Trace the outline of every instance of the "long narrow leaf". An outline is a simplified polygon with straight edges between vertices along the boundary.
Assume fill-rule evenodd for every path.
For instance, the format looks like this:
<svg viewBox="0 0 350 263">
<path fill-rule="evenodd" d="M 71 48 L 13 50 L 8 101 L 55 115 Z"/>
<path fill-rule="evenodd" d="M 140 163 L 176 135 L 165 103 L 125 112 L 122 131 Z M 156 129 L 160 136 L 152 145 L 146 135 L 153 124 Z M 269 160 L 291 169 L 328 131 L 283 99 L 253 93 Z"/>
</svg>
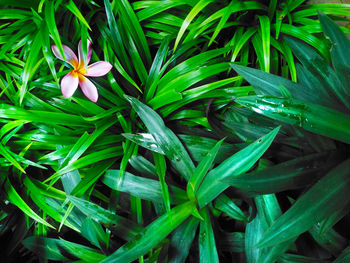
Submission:
<svg viewBox="0 0 350 263">
<path fill-rule="evenodd" d="M 264 237 L 260 241 L 258 245 L 260 247 L 276 245 L 297 236 L 311 228 L 314 224 L 322 220 L 330 214 L 348 205 L 349 201 L 348 199 L 343 197 L 350 191 L 350 160 L 347 160 L 339 165 L 331 171 L 293 204 L 293 205 L 287 212 L 277 219 L 271 227 L 264 233 Z"/>
<path fill-rule="evenodd" d="M 149 131 L 152 135 L 162 150 L 172 163 L 177 170 L 181 174 L 188 180 L 193 172 L 194 170 L 194 165 L 183 145 L 174 133 L 170 129 L 166 127 L 163 121 L 159 115 L 149 107 L 145 105 L 136 99 L 128 96 L 126 97 L 147 127 Z"/>
<path fill-rule="evenodd" d="M 232 176 L 242 174 L 251 168 L 257 160 L 258 160 L 271 144 L 278 132 L 281 127 L 277 127 L 269 133 L 227 159 L 214 169 L 210 171 L 204 179 L 198 190 L 197 194 L 197 198 L 199 206 L 203 207 L 210 202 L 215 198 L 229 186 L 224 184 L 219 180 Z"/>
<path fill-rule="evenodd" d="M 187 202 L 172 209 L 169 214 L 165 214 L 154 221 L 150 224 L 130 242 L 120 248 L 100 263 L 131 262 L 141 256 L 145 254 L 154 247 L 169 234 L 179 225 L 190 216 L 194 208 L 194 204 L 191 202 Z"/>
<path fill-rule="evenodd" d="M 11 184 L 9 180 L 6 180 L 4 185 L 5 187 L 6 192 L 8 196 L 8 200 L 15 205 L 27 215 L 32 218 L 36 221 L 42 224 L 51 228 L 55 228 L 50 224 L 45 221 L 47 220 L 45 220 L 35 213 L 31 208 L 20 196 Z"/>
<path fill-rule="evenodd" d="M 350 143 L 350 132 L 348 128 L 350 124 L 350 116 L 326 107 L 311 103 L 305 102 L 299 100 L 287 98 L 280 98 L 268 96 L 251 96 L 247 97 L 242 97 L 237 99 L 236 102 L 247 107 L 260 114 L 262 114 L 268 117 L 291 124 L 299 126 L 309 131 L 348 143 Z"/>
</svg>

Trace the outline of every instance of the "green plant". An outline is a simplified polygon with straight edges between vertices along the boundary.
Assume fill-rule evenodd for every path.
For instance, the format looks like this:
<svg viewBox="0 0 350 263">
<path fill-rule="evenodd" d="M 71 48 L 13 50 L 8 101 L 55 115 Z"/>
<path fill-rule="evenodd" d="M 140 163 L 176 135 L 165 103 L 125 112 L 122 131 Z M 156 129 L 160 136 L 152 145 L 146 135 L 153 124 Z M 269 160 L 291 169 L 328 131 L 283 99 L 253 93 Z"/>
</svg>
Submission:
<svg viewBox="0 0 350 263">
<path fill-rule="evenodd" d="M 318 8 L 332 15 L 349 15 L 348 4 L 305 5 L 303 1 L 271 1 L 269 5 L 261 1 L 107 1 L 75 1 L 71 0 L 13 1 L 3 0 L 0 5 L 0 89 L 0 186 L 0 220 L 1 258 L 14 262 L 44 260 L 83 262 L 213 262 L 224 261 L 271 262 L 277 259 L 281 262 L 318 262 L 326 257 L 334 258 L 341 254 L 347 240 L 331 228 L 349 212 L 346 197 L 340 202 L 337 194 L 347 191 L 347 163 L 340 164 L 347 149 L 347 135 L 341 127 L 331 125 L 347 118 L 347 112 L 338 101 L 349 103 L 331 79 L 324 80 L 323 72 L 296 66 L 299 81 L 320 83 L 323 93 L 317 98 L 312 97 L 316 92 L 305 93 L 297 90 L 298 84 L 253 70 L 260 79 L 272 78 L 273 96 L 283 94 L 294 105 L 294 98 L 318 103 L 341 111 L 343 115 L 330 111 L 316 131 L 331 138 L 313 135 L 301 129 L 253 113 L 233 102 L 248 103 L 251 93 L 261 94 L 265 85 L 242 86 L 243 78 L 230 68 L 238 69 L 248 81 L 249 70 L 231 63 L 235 61 L 296 79 L 292 49 L 301 61 L 292 40 L 283 40 L 279 33 L 296 36 L 317 48 L 326 59 L 319 68 L 324 69 L 329 55 L 328 49 L 330 45 L 320 33 L 319 21 L 313 19 Z M 320 225 L 310 225 L 312 213 L 303 216 L 311 228 L 310 233 L 316 241 L 311 245 L 326 247 L 309 254 L 302 250 L 305 240 L 302 236 L 295 242 L 297 250 L 291 244 L 308 224 L 296 224 L 298 231 L 292 231 L 293 239 L 268 249 L 255 246 L 265 231 L 282 213 L 292 203 L 305 203 L 295 198 L 322 177 L 321 181 L 302 197 L 309 204 L 322 194 L 324 186 L 344 181 L 335 191 L 327 194 L 313 208 L 316 212 L 331 199 L 339 204 L 323 210 L 320 218 L 331 216 Z M 58 59 L 67 45 L 73 50 L 81 40 L 80 57 L 89 58 L 89 40 L 93 42 L 91 62 L 106 61 L 113 66 L 108 75 L 90 80 L 98 89 L 99 99 L 95 95 L 90 102 L 79 89 L 71 96 L 60 89 L 62 78 L 71 71 L 66 61 Z M 275 234 L 285 235 L 279 229 L 267 232 L 263 245 L 270 245 Z M 337 72 L 345 72 L 340 60 L 331 52 L 333 65 Z M 303 27 L 313 32 L 306 39 L 302 33 Z M 294 112 L 294 123 L 306 124 Z M 331 100 L 329 95 L 329 86 L 334 91 Z M 84 69 L 78 67 L 80 76 L 85 74 Z M 348 83 L 338 74 L 339 82 Z M 348 256 L 345 249 L 340 258 Z"/>
<path fill-rule="evenodd" d="M 319 33 L 322 32 L 319 21 L 313 18 L 317 15 L 317 9 L 332 15 L 349 15 L 349 4 L 309 4 L 305 0 L 297 1 L 220 1 L 204 0 L 202 1 L 135 1 L 133 6 L 139 19 L 146 29 L 146 34 L 157 43 L 166 37 L 175 40 L 175 50 L 178 44 L 198 39 L 202 40 L 206 46 L 222 47 L 222 44 L 231 48 L 227 55 L 232 62 L 237 61 L 245 65 L 252 63 L 267 72 L 278 74 L 282 73 L 287 78 L 289 73 L 294 82 L 296 79 L 296 71 L 293 56 L 288 46 L 280 37 L 281 33 L 301 39 L 314 47 L 325 57 L 329 59 L 329 45 Z M 183 12 L 184 8 L 191 11 Z M 342 29 L 348 32 L 347 28 Z"/>
<path fill-rule="evenodd" d="M 350 123 L 348 78 L 350 71 L 349 63 L 347 55 L 350 51 L 349 41 L 337 25 L 325 15 L 320 12 L 319 17 L 324 33 L 331 42 L 331 56 L 332 66 L 316 51 L 307 45 L 294 39 L 286 38 L 288 44 L 300 62 L 297 66 L 299 82 L 297 83 L 254 69 L 231 64 L 235 70 L 253 85 L 256 96 L 241 97 L 234 100 L 239 104 L 252 110 L 257 113 L 282 123 L 287 123 L 299 143 L 303 145 L 308 144 L 311 152 L 320 152 L 313 157 L 306 156 L 285 163 L 270 167 L 260 173 L 251 173 L 251 176 L 241 176 L 224 181 L 233 186 L 257 193 L 275 193 L 291 187 L 300 187 L 300 183 L 309 184 L 308 180 L 314 180 L 308 170 L 314 166 L 313 162 L 320 158 L 320 154 L 326 154 L 328 159 L 323 167 L 322 178 L 296 199 L 291 199 L 291 205 L 285 213 L 279 217 L 273 218 L 268 224 L 263 226 L 261 237 L 255 240 L 256 248 L 260 254 L 264 255 L 264 249 L 274 245 L 286 249 L 304 232 L 308 231 L 318 244 L 334 255 L 339 255 L 346 245 L 345 239 L 332 228 L 349 213 L 349 199 L 345 197 L 350 188 L 349 179 L 349 160 L 347 156 L 349 149 L 348 128 Z M 345 262 L 348 254 L 345 250 L 337 262 Z M 269 190 L 260 184 L 270 183 Z M 248 117 L 253 124 L 257 121 Z M 329 239 L 329 243 L 324 242 Z"/>
</svg>

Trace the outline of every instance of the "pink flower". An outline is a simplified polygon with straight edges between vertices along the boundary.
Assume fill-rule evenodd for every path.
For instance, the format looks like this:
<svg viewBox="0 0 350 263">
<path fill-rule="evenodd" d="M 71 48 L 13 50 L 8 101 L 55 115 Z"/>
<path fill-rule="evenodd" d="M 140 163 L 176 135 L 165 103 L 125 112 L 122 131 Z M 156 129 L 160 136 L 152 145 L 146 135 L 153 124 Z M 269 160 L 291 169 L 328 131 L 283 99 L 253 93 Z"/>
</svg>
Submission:
<svg viewBox="0 0 350 263">
<path fill-rule="evenodd" d="M 79 84 L 80 87 L 87 98 L 94 102 L 96 102 L 98 98 L 98 94 L 96 86 L 86 77 L 98 77 L 102 76 L 106 74 L 111 70 L 112 66 L 109 62 L 103 61 L 96 62 L 90 65 L 88 65 L 90 61 L 92 51 L 91 47 L 91 43 L 88 39 L 87 50 L 87 61 L 84 61 L 81 41 L 79 42 L 78 47 L 78 51 L 79 61 L 74 53 L 68 46 L 62 45 L 64 53 L 65 59 L 61 55 L 57 46 L 52 44 L 51 48 L 53 53 L 58 59 L 65 61 L 70 64 L 73 68 L 61 81 L 61 90 L 64 97 L 68 98 L 72 96 L 76 90 Z"/>
</svg>

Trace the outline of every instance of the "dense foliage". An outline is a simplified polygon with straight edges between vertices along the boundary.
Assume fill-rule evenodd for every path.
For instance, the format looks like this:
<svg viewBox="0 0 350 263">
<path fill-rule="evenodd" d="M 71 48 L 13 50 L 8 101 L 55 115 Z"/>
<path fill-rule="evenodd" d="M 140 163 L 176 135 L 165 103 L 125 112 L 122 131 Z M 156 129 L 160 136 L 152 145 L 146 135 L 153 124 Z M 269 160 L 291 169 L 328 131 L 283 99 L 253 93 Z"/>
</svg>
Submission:
<svg viewBox="0 0 350 263">
<path fill-rule="evenodd" d="M 350 14 L 350 4 L 309 4 L 305 1 L 169 0 L 148 1 L 2 0 L 0 4 L 0 220 L 1 260 L 8 262 L 245 262 L 251 263 L 290 262 L 350 262 L 348 223 L 350 219 L 350 128 L 350 43 L 346 35 L 350 30 L 333 22 L 346 21 Z"/>
</svg>

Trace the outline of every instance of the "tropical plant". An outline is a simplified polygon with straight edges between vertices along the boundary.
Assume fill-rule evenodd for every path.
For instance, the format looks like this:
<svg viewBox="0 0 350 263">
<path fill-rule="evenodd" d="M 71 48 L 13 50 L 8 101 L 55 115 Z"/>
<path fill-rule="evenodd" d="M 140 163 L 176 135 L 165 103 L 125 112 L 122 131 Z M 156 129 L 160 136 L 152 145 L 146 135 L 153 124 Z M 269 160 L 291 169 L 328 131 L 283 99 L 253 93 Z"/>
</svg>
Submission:
<svg viewBox="0 0 350 263">
<path fill-rule="evenodd" d="M 347 55 L 350 51 L 350 42 L 337 25 L 324 14 L 319 12 L 319 18 L 324 33 L 331 43 L 331 64 L 315 50 L 306 44 L 294 39 L 286 37 L 286 41 L 301 64 L 297 64 L 298 79 L 297 83 L 254 69 L 232 64 L 230 65 L 253 86 L 256 95 L 237 98 L 235 102 L 255 112 L 291 127 L 295 140 L 299 145 L 303 145 L 303 150 L 310 148 L 303 152 L 301 157 L 269 167 L 263 170 L 225 180 L 229 185 L 255 193 L 270 194 L 295 187 L 310 185 L 304 192 L 290 199 L 290 205 L 285 213 L 277 218 L 270 218 L 270 222 L 264 225 L 260 222 L 256 222 L 262 229 L 260 236 L 251 241 L 256 247 L 258 256 L 264 255 L 264 249 L 274 245 L 273 249 L 287 249 L 302 234 L 307 231 L 317 243 L 331 255 L 340 257 L 335 262 L 346 262 L 348 255 L 347 249 L 341 254 L 347 244 L 343 230 L 340 235 L 335 228 L 338 222 L 348 217 L 350 199 L 346 197 L 350 187 L 349 179 L 350 169 L 348 156 L 349 146 L 348 128 L 350 124 L 349 105 L 349 83 L 350 65 Z M 315 168 L 314 162 L 327 155 L 326 163 L 320 166 L 322 172 L 319 177 L 309 178 L 316 175 L 308 170 Z M 252 123 L 256 123 L 260 116 L 249 117 L 245 119 Z M 232 115 L 241 113 L 233 107 L 228 122 L 232 121 Z M 261 185 L 265 182 L 271 185 L 267 188 Z M 317 182 L 313 184 L 309 181 L 317 178 Z M 260 221 L 259 216 L 255 220 Z"/>
<path fill-rule="evenodd" d="M 294 59 L 289 47 L 279 36 L 286 34 L 303 40 L 318 50 L 324 57 L 329 58 L 329 47 L 328 42 L 324 40 L 319 21 L 313 18 L 317 15 L 317 9 L 328 14 L 349 16 L 349 4 L 309 4 L 305 0 L 295 1 L 258 1 L 223 1 L 203 0 L 201 1 L 137 1 L 133 3 L 136 14 L 146 30 L 146 34 L 157 43 L 165 38 L 175 39 L 174 49 L 181 43 L 186 43 L 195 39 L 202 40 L 204 45 L 219 47 L 226 46 L 231 47 L 227 55 L 232 62 L 237 61 L 244 65 L 251 63 L 265 71 L 284 75 L 287 78 L 289 73 L 292 79 L 296 82 L 296 73 Z M 190 12 L 181 12 L 187 8 Z M 344 31 L 349 32 L 348 28 L 343 28 Z"/>
<path fill-rule="evenodd" d="M 346 73 L 349 66 L 341 55 L 348 45 L 340 30 L 324 17 L 320 20 L 325 34 L 335 43 L 329 54 L 331 45 L 321 33 L 320 23 L 314 19 L 318 8 L 339 21 L 341 15 L 349 15 L 348 4 L 305 5 L 304 1 L 210 1 L 202 0 L 126 1 L 94 1 L 52 0 L 16 1 L 3 0 L 0 4 L 0 121 L 0 186 L 0 222 L 1 258 L 10 262 L 60 261 L 89 262 L 228 262 L 235 260 L 241 262 L 310 262 L 339 257 L 339 263 L 348 256 L 346 235 L 340 235 L 333 227 L 340 224 L 348 214 L 348 199 L 337 196 L 348 190 L 347 162 L 342 163 L 348 150 L 347 122 L 348 118 L 346 87 L 339 89 L 339 83 L 348 83 Z M 273 114 L 257 115 L 240 105 L 259 109 L 282 100 L 289 100 L 277 117 Z M 299 84 L 259 71 L 239 66 L 231 62 L 254 66 L 295 80 L 298 74 Z M 309 237 L 297 236 L 308 230 L 315 241 L 309 254 L 306 243 Z M 303 42 L 281 38 L 281 34 L 294 36 L 320 50 L 320 55 Z M 237 71 L 254 86 L 242 85 L 243 80 L 232 68 Z M 303 65 L 294 66 L 292 50 Z M 303 110 L 312 108 L 311 117 L 297 106 L 306 105 Z M 302 211 L 304 205 L 313 206 L 309 213 Z M 247 96 L 255 93 L 275 96 L 271 97 Z M 334 185 L 334 191 L 324 192 L 328 185 Z M 314 111 L 320 111 L 327 116 L 321 119 Z M 306 55 L 311 56 L 315 63 L 308 63 Z M 334 70 L 327 63 L 331 56 Z M 308 131 L 293 126 L 299 124 Z M 259 248 L 257 244 L 266 232 Z M 292 221 L 292 226 L 282 231 Z M 279 239 L 286 242 L 276 244 Z"/>
</svg>

